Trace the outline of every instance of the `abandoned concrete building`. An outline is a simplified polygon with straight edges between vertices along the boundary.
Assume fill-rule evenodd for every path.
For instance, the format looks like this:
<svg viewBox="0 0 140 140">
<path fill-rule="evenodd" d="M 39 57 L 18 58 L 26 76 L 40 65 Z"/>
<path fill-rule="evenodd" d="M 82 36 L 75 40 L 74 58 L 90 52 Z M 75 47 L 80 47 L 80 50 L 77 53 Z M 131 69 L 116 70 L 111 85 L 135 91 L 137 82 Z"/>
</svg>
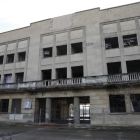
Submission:
<svg viewBox="0 0 140 140">
<path fill-rule="evenodd" d="M 15 118 L 15 122 L 50 123 L 63 123 L 101 125 L 140 125 L 140 89 L 139 85 L 140 81 L 140 2 L 127 5 L 101 10 L 98 8 L 92 9 L 54 18 L 32 23 L 27 27 L 6 32 L 0 34 L 0 117 L 0 121 L 12 122 Z"/>
</svg>

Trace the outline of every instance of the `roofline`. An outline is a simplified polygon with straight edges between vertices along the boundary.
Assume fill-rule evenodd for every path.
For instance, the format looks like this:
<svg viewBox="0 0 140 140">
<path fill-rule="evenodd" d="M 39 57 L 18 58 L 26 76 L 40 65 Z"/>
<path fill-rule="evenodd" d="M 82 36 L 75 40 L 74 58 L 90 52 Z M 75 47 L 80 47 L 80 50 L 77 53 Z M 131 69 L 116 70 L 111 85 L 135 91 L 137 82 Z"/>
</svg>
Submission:
<svg viewBox="0 0 140 140">
<path fill-rule="evenodd" d="M 81 12 L 90 11 L 90 10 L 96 10 L 96 9 L 99 9 L 100 11 L 109 10 L 109 9 L 115 9 L 115 8 L 119 8 L 119 7 L 125 7 L 125 6 L 129 6 L 130 5 L 140 4 L 140 2 L 135 2 L 135 3 L 125 4 L 125 5 L 120 5 L 121 6 L 111 7 L 112 8 L 100 9 L 100 7 L 94 8 L 93 9 L 87 9 L 87 10 L 79 11 L 79 12 L 71 13 L 71 14 L 81 13 Z M 46 21 L 46 20 L 50 20 L 53 19 L 53 18 L 48 18 L 48 19 L 40 20 L 40 21 L 32 22 L 32 23 L 31 22 L 29 26 L 26 26 L 21 28 L 18 28 L 13 30 L 5 31 L 5 32 L 0 33 L 0 36 L 1 34 L 8 33 L 8 32 L 16 31 L 16 30 L 24 29 L 24 28 L 27 28 L 31 26 L 31 24 L 38 23 L 38 22 Z M 61 17 L 61 16 L 58 16 L 58 17 Z M 67 15 L 69 15 L 68 13 Z M 56 18 L 55 16 L 54 18 Z M 62 15 L 63 16 L 63 15 Z"/>
</svg>

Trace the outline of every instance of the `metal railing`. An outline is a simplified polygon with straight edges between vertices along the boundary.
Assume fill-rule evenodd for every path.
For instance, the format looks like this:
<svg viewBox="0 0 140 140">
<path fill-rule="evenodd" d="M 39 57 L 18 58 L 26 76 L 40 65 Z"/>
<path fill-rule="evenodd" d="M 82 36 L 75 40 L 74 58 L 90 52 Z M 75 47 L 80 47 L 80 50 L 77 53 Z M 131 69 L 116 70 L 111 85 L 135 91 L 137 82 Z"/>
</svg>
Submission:
<svg viewBox="0 0 140 140">
<path fill-rule="evenodd" d="M 115 83 L 130 82 L 135 82 L 140 81 L 140 73 L 133 73 L 129 74 L 122 74 L 103 76 L 86 77 L 76 78 L 60 79 L 48 80 L 40 81 L 26 82 L 20 83 L 0 84 L 0 91 L 5 90 L 33 90 L 45 88 L 65 87 L 85 86 L 88 85 L 106 85 Z"/>
</svg>

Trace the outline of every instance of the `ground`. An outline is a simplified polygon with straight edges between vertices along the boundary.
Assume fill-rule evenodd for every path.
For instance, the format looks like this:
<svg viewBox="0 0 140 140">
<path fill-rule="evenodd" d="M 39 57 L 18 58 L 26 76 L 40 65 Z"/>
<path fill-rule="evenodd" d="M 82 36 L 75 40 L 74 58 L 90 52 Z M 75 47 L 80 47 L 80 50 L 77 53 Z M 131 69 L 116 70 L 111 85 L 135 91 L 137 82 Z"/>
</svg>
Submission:
<svg viewBox="0 0 140 140">
<path fill-rule="evenodd" d="M 29 125 L 16 125 L 14 126 L 0 125 L 0 140 L 140 140 L 140 130 L 138 129 L 106 129 L 82 128 L 56 127 L 37 126 Z"/>
</svg>

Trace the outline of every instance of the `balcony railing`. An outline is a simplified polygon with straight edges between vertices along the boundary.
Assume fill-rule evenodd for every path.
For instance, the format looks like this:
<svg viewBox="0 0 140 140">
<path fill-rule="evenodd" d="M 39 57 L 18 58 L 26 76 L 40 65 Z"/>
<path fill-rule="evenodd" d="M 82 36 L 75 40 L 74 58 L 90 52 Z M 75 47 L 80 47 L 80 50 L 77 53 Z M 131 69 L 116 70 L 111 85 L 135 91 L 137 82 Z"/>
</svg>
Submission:
<svg viewBox="0 0 140 140">
<path fill-rule="evenodd" d="M 7 90 L 32 90 L 47 89 L 51 89 L 64 87 L 67 88 L 85 86 L 105 85 L 107 85 L 117 83 L 137 82 L 140 82 L 140 73 L 133 73 L 131 74 L 123 74 L 111 75 L 105 76 L 87 77 L 76 78 L 66 79 L 58 79 L 52 80 L 36 81 L 30 82 L 16 83 L 4 84 L 0 84 L 0 91 Z"/>
</svg>

